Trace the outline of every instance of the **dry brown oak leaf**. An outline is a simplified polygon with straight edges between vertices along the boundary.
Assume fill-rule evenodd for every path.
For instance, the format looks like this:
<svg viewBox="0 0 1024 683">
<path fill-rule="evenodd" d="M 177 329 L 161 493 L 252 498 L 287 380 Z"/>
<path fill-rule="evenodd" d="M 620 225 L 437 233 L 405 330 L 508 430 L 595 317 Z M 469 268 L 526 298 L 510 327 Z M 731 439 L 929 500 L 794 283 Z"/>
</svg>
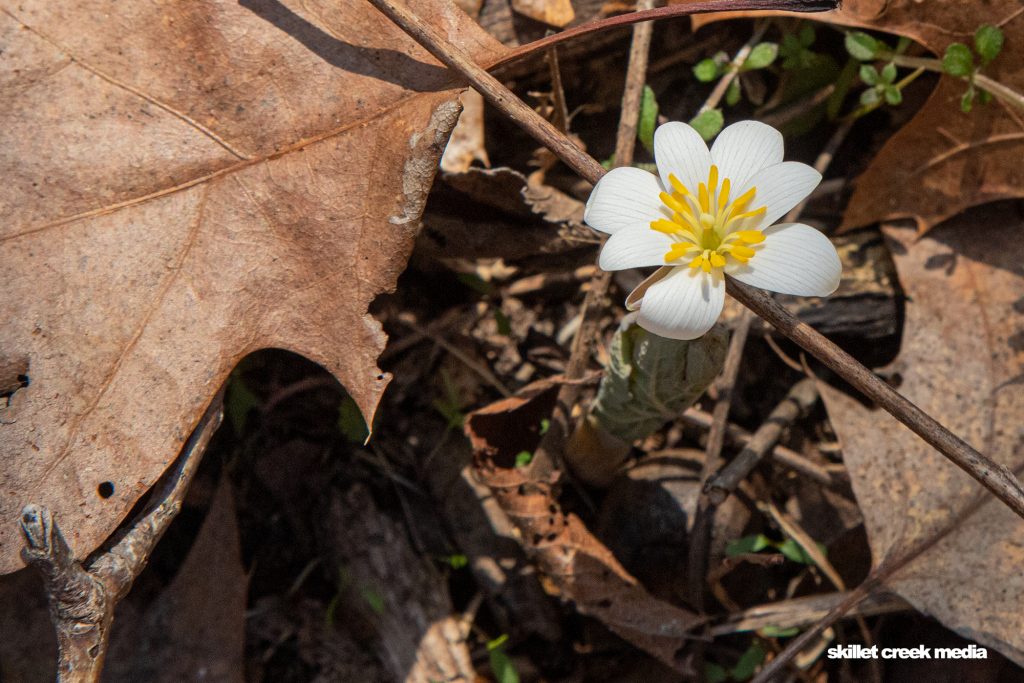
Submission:
<svg viewBox="0 0 1024 683">
<path fill-rule="evenodd" d="M 970 113 L 961 112 L 960 100 L 968 85 L 963 80 L 943 75 L 931 96 L 911 120 L 890 138 L 857 180 L 840 229 L 846 230 L 884 220 L 914 218 L 920 234 L 967 208 L 1001 199 L 1024 197 L 1024 167 L 1019 163 L 1024 150 L 1024 112 L 995 99 L 987 105 L 976 104 Z M 1019 0 L 846 0 L 839 11 L 803 16 L 808 19 L 875 30 L 910 37 L 940 57 L 951 42 L 973 45 L 973 34 L 981 24 L 999 25 L 1005 34 L 1005 44 L 999 56 L 981 72 L 1020 93 L 1024 93 L 1024 7 Z M 738 12 L 694 17 L 695 27 L 716 19 L 757 14 L 786 14 Z"/>
<path fill-rule="evenodd" d="M 4 290 L 0 305 L 0 389 L 28 383 L 0 402 L 0 573 L 21 568 L 17 514 L 30 501 L 52 509 L 76 554 L 85 556 L 103 541 L 172 460 L 231 369 L 244 355 L 266 346 L 290 349 L 322 364 L 339 379 L 369 418 L 389 378 L 375 366 L 386 337 L 366 309 L 377 294 L 392 289 L 407 260 L 438 159 L 458 115 L 457 88 L 444 68 L 363 0 L 221 0 L 198 3 L 111 3 L 104 0 L 27 0 L 0 6 L 0 265 Z M 447 0 L 410 0 L 410 8 L 483 63 L 491 63 L 505 50 Z"/>
<path fill-rule="evenodd" d="M 900 380 L 900 392 L 980 450 L 1020 475 L 1024 467 L 1024 288 L 1024 247 L 1019 238 L 1024 225 L 1020 215 L 1005 203 L 975 209 L 918 238 L 913 227 L 884 226 L 901 282 L 907 294 L 905 330 L 899 355 L 886 373 Z M 844 457 L 864 519 L 875 565 L 891 562 L 914 545 L 940 532 L 942 537 L 888 582 L 888 587 L 948 627 L 1024 665 L 1024 522 L 989 496 L 977 511 L 965 511 L 984 489 L 882 410 L 869 408 L 847 395 L 824 386 L 822 394 L 831 420 L 842 443 Z"/>
</svg>

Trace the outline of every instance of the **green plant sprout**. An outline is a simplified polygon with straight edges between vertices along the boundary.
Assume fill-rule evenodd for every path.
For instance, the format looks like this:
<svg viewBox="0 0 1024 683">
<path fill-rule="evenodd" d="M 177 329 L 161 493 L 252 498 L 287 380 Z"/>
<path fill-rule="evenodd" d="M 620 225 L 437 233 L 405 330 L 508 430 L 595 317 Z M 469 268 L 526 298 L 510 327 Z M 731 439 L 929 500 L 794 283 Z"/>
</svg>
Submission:
<svg viewBox="0 0 1024 683">
<path fill-rule="evenodd" d="M 751 679 L 757 671 L 758 667 L 764 662 L 766 651 L 759 641 L 755 639 L 739 658 L 734 666 L 729 668 L 713 663 L 705 663 L 705 680 L 709 683 L 724 683 L 728 681 L 742 682 Z"/>
<path fill-rule="evenodd" d="M 465 419 L 465 415 L 461 408 L 462 401 L 449 373 L 443 370 L 441 374 L 444 387 L 444 397 L 434 399 L 431 404 L 447 421 L 447 430 L 461 430 Z"/>
<path fill-rule="evenodd" d="M 728 544 L 726 550 L 726 556 L 733 557 L 744 554 L 755 553 L 768 548 L 774 549 L 791 561 L 812 566 L 815 561 L 793 540 L 775 541 L 762 534 L 755 534 L 736 539 Z M 819 549 L 823 555 L 827 552 L 825 546 L 818 544 Z"/>
<path fill-rule="evenodd" d="M 1001 29 L 992 25 L 982 25 L 975 33 L 972 48 L 960 42 L 950 44 L 941 59 L 914 57 L 904 55 L 899 47 L 895 50 L 883 41 L 864 32 L 856 31 L 847 33 L 844 46 L 852 57 L 863 62 L 882 60 L 897 66 L 945 74 L 966 81 L 967 88 L 960 102 L 962 111 L 968 114 L 976 103 L 987 104 L 993 96 L 1020 109 L 1024 109 L 1024 96 L 981 72 L 1002 52 L 1005 37 Z M 892 83 L 893 88 L 900 89 L 899 83 Z M 878 84 L 867 84 L 878 90 Z M 884 91 L 879 98 L 885 99 Z"/>
<path fill-rule="evenodd" d="M 519 683 L 520 678 L 514 665 L 505 651 L 505 646 L 509 638 L 507 634 L 503 634 L 497 638 L 488 642 L 486 646 L 488 653 L 490 666 L 495 679 L 496 683 Z"/>
</svg>

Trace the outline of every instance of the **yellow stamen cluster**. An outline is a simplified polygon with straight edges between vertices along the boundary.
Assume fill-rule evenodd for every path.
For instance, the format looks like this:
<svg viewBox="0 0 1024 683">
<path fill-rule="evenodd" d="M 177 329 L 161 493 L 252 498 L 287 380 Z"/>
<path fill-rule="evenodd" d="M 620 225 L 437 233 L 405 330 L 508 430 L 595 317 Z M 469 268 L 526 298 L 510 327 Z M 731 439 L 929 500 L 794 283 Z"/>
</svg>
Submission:
<svg viewBox="0 0 1024 683">
<path fill-rule="evenodd" d="M 757 253 L 749 246 L 764 241 L 764 236 L 760 230 L 742 229 L 766 214 L 766 206 L 747 211 L 756 194 L 756 188 L 752 187 L 734 200 L 730 197 L 730 178 L 724 178 L 719 186 L 719 170 L 716 165 L 711 165 L 707 182 L 700 182 L 695 195 L 673 175 L 669 175 L 672 192 L 661 192 L 660 199 L 672 214 L 671 219 L 658 219 L 649 224 L 652 229 L 670 236 L 674 240 L 665 256 L 666 263 L 670 264 L 684 258 L 691 258 L 687 265 L 693 269 L 701 268 L 705 273 L 726 266 L 726 256 L 744 264 Z"/>
</svg>

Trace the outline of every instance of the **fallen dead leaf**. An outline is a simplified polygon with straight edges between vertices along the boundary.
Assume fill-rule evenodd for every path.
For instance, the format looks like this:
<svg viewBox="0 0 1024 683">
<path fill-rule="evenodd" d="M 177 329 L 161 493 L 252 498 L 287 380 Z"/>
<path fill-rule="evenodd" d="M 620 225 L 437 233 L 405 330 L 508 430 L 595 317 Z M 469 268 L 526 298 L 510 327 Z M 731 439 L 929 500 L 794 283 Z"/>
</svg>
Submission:
<svg viewBox="0 0 1024 683">
<path fill-rule="evenodd" d="M 963 114 L 959 102 L 966 88 L 965 81 L 942 75 L 935 90 L 917 114 L 888 140 L 857 181 L 840 229 L 847 230 L 884 220 L 915 218 L 920 235 L 967 208 L 1001 199 L 1024 197 L 1024 172 L 1019 162 L 1024 146 L 1024 114 L 997 100 Z M 1003 52 L 982 72 L 1018 92 L 1024 92 L 1024 9 L 1019 0 L 847 0 L 840 11 L 803 16 L 808 19 L 881 31 L 912 38 L 940 57 L 951 42 L 972 44 L 974 33 L 981 24 L 999 25 L 1006 35 Z M 724 18 L 781 13 L 740 12 L 694 16 L 694 28 Z"/>
<path fill-rule="evenodd" d="M 491 488 L 498 503 L 520 531 L 522 544 L 563 598 L 574 603 L 579 612 L 597 619 L 614 633 L 677 670 L 685 670 L 685 664 L 677 655 L 689 637 L 689 631 L 701 621 L 697 615 L 654 597 L 624 569 L 608 548 L 589 531 L 578 516 L 561 512 L 554 491 L 555 481 L 536 478 L 529 467 L 515 466 L 517 454 L 534 449 L 539 439 L 542 420 L 550 416 L 559 386 L 551 380 L 542 380 L 526 387 L 518 394 L 471 413 L 466 420 L 466 431 L 474 450 L 476 477 Z"/>
<path fill-rule="evenodd" d="M 377 322 L 365 312 L 376 295 L 393 288 L 412 246 L 423 204 L 459 106 L 447 72 L 368 3 L 271 1 L 154 4 L 28 0 L 2 9 L 0 81 L 5 96 L 0 107 L 0 218 L 5 291 L 1 306 L 0 367 L 26 368 L 28 385 L 10 394 L 0 412 L 0 573 L 21 568 L 17 513 L 29 501 L 53 510 L 75 552 L 83 557 L 105 539 L 177 454 L 208 402 L 240 358 L 261 347 L 285 347 L 321 363 L 341 381 L 369 419 L 389 378 L 374 363 L 386 340 Z M 486 64 L 505 50 L 446 0 L 413 0 L 411 9 Z"/>
<path fill-rule="evenodd" d="M 886 226 L 899 277 L 907 294 L 906 323 L 900 354 L 887 372 L 900 381 L 899 391 L 981 451 L 1019 473 L 1024 463 L 1024 302 L 1024 252 L 1019 239 L 1024 220 L 1006 204 L 975 210 L 930 232 L 918 241 L 914 228 Z M 897 556 L 915 543 L 952 524 L 953 530 L 889 581 L 888 587 L 964 636 L 997 649 L 1019 664 L 1024 664 L 1024 566 L 1024 523 L 1005 507 L 992 499 L 959 523 L 958 517 L 981 488 L 970 478 L 880 409 L 871 409 L 835 389 L 821 387 L 829 415 L 843 446 L 844 458 L 863 514 L 875 565 Z"/>
<path fill-rule="evenodd" d="M 127 613 L 119 606 L 112 634 L 111 649 L 105 666 L 104 679 L 110 681 L 149 681 L 153 683 L 204 680 L 225 683 L 244 680 L 245 611 L 249 581 L 242 563 L 238 526 L 230 481 L 224 477 L 213 498 L 208 514 L 186 558 L 174 578 L 144 614 Z"/>
</svg>

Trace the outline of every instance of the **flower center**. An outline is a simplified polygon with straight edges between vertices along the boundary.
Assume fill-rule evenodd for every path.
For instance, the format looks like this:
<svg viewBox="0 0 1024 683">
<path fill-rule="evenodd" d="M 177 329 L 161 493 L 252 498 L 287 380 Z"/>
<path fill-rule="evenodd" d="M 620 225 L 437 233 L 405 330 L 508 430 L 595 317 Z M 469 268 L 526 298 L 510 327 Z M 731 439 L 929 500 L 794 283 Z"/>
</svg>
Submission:
<svg viewBox="0 0 1024 683">
<path fill-rule="evenodd" d="M 665 256 L 665 264 L 672 264 L 686 258 L 691 269 L 699 268 L 706 272 L 725 267 L 727 257 L 742 263 L 748 262 L 757 252 L 749 246 L 763 242 L 764 236 L 760 230 L 747 228 L 766 214 L 766 206 L 747 211 L 756 194 L 756 188 L 752 187 L 734 200 L 730 195 L 730 178 L 723 178 L 719 184 L 719 168 L 715 165 L 711 165 L 707 182 L 700 182 L 694 193 L 673 175 L 669 175 L 672 193 L 662 192 L 659 198 L 672 215 L 671 219 L 662 218 L 651 222 L 650 228 L 670 236 L 674 240 Z"/>
</svg>

